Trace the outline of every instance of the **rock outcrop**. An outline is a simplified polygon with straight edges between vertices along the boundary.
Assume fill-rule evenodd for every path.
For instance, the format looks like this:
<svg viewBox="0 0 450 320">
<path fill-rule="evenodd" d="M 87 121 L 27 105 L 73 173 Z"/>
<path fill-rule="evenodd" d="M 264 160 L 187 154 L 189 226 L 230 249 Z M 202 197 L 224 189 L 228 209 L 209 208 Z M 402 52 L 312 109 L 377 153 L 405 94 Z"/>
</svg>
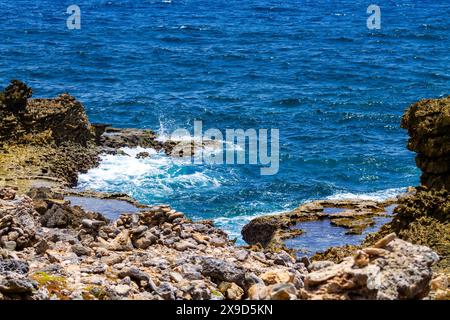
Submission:
<svg viewBox="0 0 450 320">
<path fill-rule="evenodd" d="M 255 251 L 236 247 L 224 232 L 214 227 L 209 221 L 195 222 L 166 205 L 142 208 L 142 212 L 122 215 L 117 221 L 108 222 L 95 214 L 72 206 L 63 199 L 50 199 L 59 196 L 46 190 L 34 190 L 29 196 L 16 196 L 13 191 L 0 189 L 4 199 L 0 200 L 0 215 L 2 238 L 0 245 L 0 299 L 149 299 L 227 299 L 231 300 L 252 299 L 282 300 L 305 299 L 403 299 L 422 298 L 428 293 L 432 276 L 431 266 L 438 260 L 438 256 L 429 248 L 410 244 L 391 235 L 378 242 L 372 247 L 353 253 L 339 264 L 331 262 L 313 262 L 308 269 L 285 251 Z M 61 224 L 50 224 L 48 219 L 42 218 L 58 212 L 72 222 Z M 10 245 L 10 241 L 17 241 L 15 246 Z M 67 216 L 65 210 L 72 210 Z M 60 221 L 59 214 L 55 221 Z M 59 209 L 54 210 L 55 203 Z"/>
<path fill-rule="evenodd" d="M 86 146 L 92 138 L 92 134 L 90 124 L 82 104 L 73 97 L 67 94 L 63 94 L 55 99 L 31 99 L 32 90 L 23 83 L 14 79 L 10 85 L 6 88 L 2 98 L 0 98 L 0 142 L 11 144 L 12 141 L 15 144 L 22 142 L 27 143 L 55 143 L 59 145 L 74 142 L 81 145 Z"/>
<path fill-rule="evenodd" d="M 391 300 L 424 298 L 428 295 L 430 288 L 430 282 L 432 278 L 432 267 L 439 259 L 438 255 L 429 248 L 412 244 L 396 238 L 394 233 L 376 243 L 373 247 L 368 247 L 356 252 L 356 256 L 345 258 L 340 264 L 331 264 L 308 274 L 305 279 L 305 289 L 302 293 L 304 298 L 315 299 L 387 299 Z"/>
<path fill-rule="evenodd" d="M 422 188 L 418 188 L 417 192 L 400 200 L 398 207 L 394 211 L 396 214 L 393 221 L 383 226 L 379 232 L 369 235 L 363 244 L 370 245 L 382 237 L 392 232 L 397 233 L 400 238 L 411 242 L 415 244 L 425 245 L 430 247 L 440 255 L 441 259 L 437 267 L 450 271 L 450 195 L 448 191 L 444 190 L 430 190 Z"/>
<path fill-rule="evenodd" d="M 280 214 L 267 216 L 258 217 L 250 221 L 242 230 L 242 235 L 244 240 L 251 245 L 255 245 L 259 244 L 268 249 L 284 248 L 283 241 L 293 237 L 301 236 L 302 232 L 301 228 L 291 228 L 297 224 L 301 227 L 302 222 L 328 219 L 332 225 L 348 229 L 347 234 L 361 234 L 368 227 L 374 224 L 373 217 L 383 217 L 391 215 L 387 211 L 387 207 L 395 203 L 396 199 L 389 200 L 381 202 L 354 199 L 356 200 L 323 200 L 310 202 L 302 205 L 292 211 Z"/>
<path fill-rule="evenodd" d="M 286 300 L 301 299 L 413 299 L 426 297 L 431 287 L 435 298 L 445 296 L 448 284 L 443 276 L 432 279 L 432 267 L 439 258 L 431 249 L 401 240 L 387 232 L 395 231 L 403 238 L 418 242 L 414 230 L 425 233 L 424 224 L 441 226 L 424 243 L 430 245 L 429 239 L 436 239 L 432 247 L 441 254 L 446 251 L 437 238 L 444 239 L 447 229 L 440 229 L 448 219 L 447 195 L 444 191 L 403 201 L 405 208 L 398 211 L 396 220 L 364 247 L 352 248 L 340 252 L 340 262 L 300 260 L 282 245 L 283 239 L 300 234 L 302 230 L 290 228 L 295 224 L 304 221 L 327 219 L 333 224 L 347 229 L 349 233 L 358 233 L 371 224 L 371 218 L 385 215 L 386 203 L 351 201 L 320 201 L 304 205 L 286 215 L 257 219 L 244 229 L 243 234 L 247 242 L 263 246 L 239 247 L 210 221 L 193 221 L 168 205 L 143 206 L 125 195 L 97 194 L 93 192 L 76 193 L 79 198 L 85 196 L 128 201 L 136 207 L 136 211 L 121 214 L 117 220 L 110 221 L 100 214 L 72 205 L 67 198 L 67 187 L 76 184 L 77 174 L 98 165 L 100 153 L 120 153 L 124 147 L 150 147 L 177 156 L 192 156 L 192 151 L 180 153 L 177 142 L 160 143 L 151 130 L 115 129 L 105 124 L 90 125 L 81 102 L 66 94 L 54 99 L 31 99 L 32 90 L 19 81 L 14 81 L 0 96 L 0 299 L 96 299 L 100 300 L 131 299 L 239 300 L 246 299 Z M 421 213 L 421 208 L 429 209 L 430 214 Z"/>
<path fill-rule="evenodd" d="M 422 171 L 421 181 L 422 186 L 417 188 L 416 192 L 402 199 L 395 211 L 396 215 L 392 222 L 382 227 L 380 231 L 367 237 L 364 245 L 370 245 L 390 232 L 396 232 L 400 238 L 414 243 L 429 246 L 440 255 L 440 261 L 435 267 L 436 273 L 443 273 L 445 278 L 450 278 L 450 172 L 450 97 L 439 99 L 426 99 L 414 104 L 407 109 L 402 120 L 402 127 L 408 130 L 410 137 L 407 148 L 417 153 L 416 161 L 417 165 Z M 450 296 L 449 290 L 445 295 Z"/>
<path fill-rule="evenodd" d="M 402 127 L 408 130 L 410 137 L 408 144 L 408 149 L 417 153 L 416 161 L 417 165 L 422 171 L 421 184 L 432 189 L 445 189 L 450 190 L 450 97 L 439 99 L 426 99 L 412 105 L 406 110 L 401 123 Z"/>
</svg>

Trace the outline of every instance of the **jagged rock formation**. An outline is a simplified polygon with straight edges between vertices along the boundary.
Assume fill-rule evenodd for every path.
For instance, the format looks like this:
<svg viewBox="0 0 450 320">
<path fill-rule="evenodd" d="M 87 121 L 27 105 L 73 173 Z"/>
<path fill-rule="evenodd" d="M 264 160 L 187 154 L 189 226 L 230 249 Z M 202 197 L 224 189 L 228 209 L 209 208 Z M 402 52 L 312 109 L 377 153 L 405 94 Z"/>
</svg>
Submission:
<svg viewBox="0 0 450 320">
<path fill-rule="evenodd" d="M 86 146 L 91 138 L 91 128 L 82 104 L 73 97 L 67 94 L 63 94 L 55 99 L 30 99 L 32 90 L 23 83 L 14 79 L 9 87 L 7 87 L 3 95 L 3 104 L 0 100 L 0 142 L 7 143 L 34 142 L 64 144 L 72 142 Z M 41 141 L 36 137 L 41 135 Z"/>
<path fill-rule="evenodd" d="M 335 224 L 357 233 L 370 223 L 370 218 L 384 214 L 384 205 L 373 203 L 346 202 L 340 203 L 323 201 L 300 207 L 280 222 L 275 232 L 264 220 L 258 232 L 244 232 L 249 242 L 263 242 L 267 247 L 240 248 L 209 221 L 193 222 L 168 205 L 146 206 L 130 201 L 139 209 L 137 213 L 124 213 L 116 221 L 109 221 L 99 214 L 72 205 L 65 197 L 68 193 L 66 187 L 76 183 L 77 174 L 97 165 L 100 152 L 118 153 L 122 147 L 152 147 L 170 154 L 176 150 L 177 142 L 159 143 L 151 130 L 116 129 L 104 124 L 90 125 L 83 107 L 75 98 L 65 94 L 55 99 L 30 99 L 32 90 L 15 80 L 0 97 L 0 299 L 228 299 L 232 300 L 247 299 L 404 299 L 425 297 L 429 291 L 432 274 L 431 267 L 438 258 L 430 249 L 405 242 L 390 235 L 363 250 L 349 249 L 338 264 L 328 261 L 315 261 L 311 263 L 295 257 L 278 245 L 282 239 L 300 231 L 288 230 L 292 223 L 314 219 L 328 219 Z M 404 238 L 414 233 L 405 232 L 405 227 L 421 221 L 420 215 L 404 211 L 406 216 L 399 220 L 399 227 L 393 227 Z M 441 205 L 429 207 L 436 221 L 447 220 L 447 207 L 443 199 Z M 431 282 L 432 288 L 446 289 L 447 282 L 439 278 Z M 325 213 L 324 208 L 337 207 L 343 210 L 337 214 Z M 107 202 L 115 196 L 92 194 Z M 420 208 L 422 203 L 406 203 L 408 210 L 415 204 Z M 125 195 L 114 195 L 129 201 Z M 182 156 L 177 150 L 174 156 Z"/>
<path fill-rule="evenodd" d="M 0 201 L 0 218 L 2 234 L 0 245 L 0 298 L 59 299 L 188 299 L 243 299 L 252 285 L 264 282 L 257 276 L 274 270 L 282 274 L 288 274 L 287 279 L 296 279 L 297 290 L 302 286 L 301 275 L 307 269 L 284 252 L 278 254 L 255 252 L 236 247 L 224 232 L 214 227 L 210 221 L 196 222 L 190 221 L 181 213 L 166 205 L 149 207 L 136 214 L 124 214 L 117 221 L 109 222 L 98 215 L 70 205 L 56 193 L 40 189 L 28 193 L 33 199 L 27 196 L 16 196 L 12 189 L 0 189 L 4 199 Z M 16 233 L 27 234 L 27 227 L 34 231 L 21 246 L 12 246 Z M 63 223 L 49 223 L 49 217 L 54 217 L 54 221 Z M 29 221 L 18 219 L 25 216 Z"/>
<path fill-rule="evenodd" d="M 365 245 L 369 245 L 389 233 L 394 232 L 398 234 L 400 238 L 415 244 L 425 245 L 430 247 L 440 255 L 441 259 L 437 266 L 439 269 L 443 269 L 450 272 L 450 196 L 447 190 L 442 190 L 438 191 L 419 188 L 416 193 L 402 199 L 395 211 L 396 215 L 391 222 L 383 226 L 379 232 L 369 235 L 365 241 Z"/>
<path fill-rule="evenodd" d="M 327 265 L 321 262 L 314 263 L 319 266 L 319 270 L 312 272 L 306 276 L 304 296 L 313 299 L 380 299 L 384 300 L 409 299 L 423 298 L 427 295 L 430 289 L 429 283 L 432 278 L 431 266 L 439 260 L 438 255 L 429 248 L 412 244 L 396 238 L 394 233 L 383 238 L 372 247 L 365 248 L 357 252 L 353 258 L 346 258 L 339 264 L 331 263 Z M 320 264 L 325 267 L 320 268 Z"/>
<path fill-rule="evenodd" d="M 188 300 L 213 299 L 239 300 L 244 299 L 288 300 L 299 299 L 407 299 L 425 297 L 429 290 L 432 274 L 431 267 L 439 257 L 429 248 L 413 245 L 390 235 L 374 245 L 346 258 L 339 264 L 328 262 L 313 262 L 308 269 L 285 251 L 253 251 L 235 246 L 224 232 L 214 227 L 210 221 L 194 222 L 167 205 L 147 207 L 137 214 L 124 214 L 118 220 L 109 222 L 98 215 L 70 205 L 58 194 L 45 189 L 32 190 L 28 196 L 17 196 L 11 189 L 0 189 L 4 199 L 0 200 L 0 216 L 2 235 L 0 246 L 0 299 L 98 299 L 102 300 L 119 299 L 184 299 Z M 60 224 L 49 224 L 45 216 L 56 216 L 55 221 L 67 221 L 58 217 L 65 215 L 64 210 L 69 210 L 70 223 Z M 17 234 L 26 235 L 20 245 L 12 246 L 10 241 L 18 241 Z"/>
<path fill-rule="evenodd" d="M 422 170 L 421 184 L 435 190 L 444 189 L 450 190 L 450 97 L 439 99 L 426 99 L 412 105 L 406 110 L 401 123 L 402 127 L 408 130 L 410 137 L 408 144 L 408 149 L 417 153 L 416 162 L 418 167 Z"/>
<path fill-rule="evenodd" d="M 395 211 L 396 215 L 392 222 L 384 226 L 378 233 L 371 235 L 366 239 L 365 243 L 370 244 L 390 232 L 396 232 L 400 238 L 419 244 L 430 246 L 441 256 L 441 260 L 437 266 L 438 269 L 450 272 L 450 195 L 448 191 L 450 187 L 450 97 L 439 99 L 426 99 L 410 106 L 405 112 L 402 122 L 402 127 L 408 130 L 410 137 L 408 144 L 410 150 L 417 152 L 416 162 L 422 173 L 421 179 L 422 187 L 417 188 L 417 192 L 402 199 Z"/>
</svg>

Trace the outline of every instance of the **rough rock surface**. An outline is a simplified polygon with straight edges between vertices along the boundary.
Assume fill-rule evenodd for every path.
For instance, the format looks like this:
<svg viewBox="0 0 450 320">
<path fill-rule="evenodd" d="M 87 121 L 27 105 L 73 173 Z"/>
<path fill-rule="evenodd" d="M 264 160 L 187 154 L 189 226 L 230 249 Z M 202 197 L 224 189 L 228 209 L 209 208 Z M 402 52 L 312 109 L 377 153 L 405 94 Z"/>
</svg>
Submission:
<svg viewBox="0 0 450 320">
<path fill-rule="evenodd" d="M 417 153 L 416 161 L 417 165 L 422 171 L 421 181 L 422 186 L 417 188 L 417 192 L 401 199 L 398 206 L 394 211 L 396 215 L 392 222 L 382 227 L 380 231 L 367 237 L 364 245 L 370 245 L 390 232 L 396 232 L 400 238 L 414 243 L 429 246 L 440 255 L 440 261 L 435 267 L 436 274 L 448 280 L 450 276 L 450 169 L 450 97 L 439 99 L 426 99 L 410 106 L 406 111 L 402 121 L 402 127 L 408 130 L 410 137 L 407 148 Z M 450 289 L 440 287 L 435 289 L 441 292 L 433 297 L 445 298 L 450 296 Z"/>
<path fill-rule="evenodd" d="M 319 299 L 408 299 L 424 298 L 429 292 L 432 275 L 432 265 L 440 259 L 430 248 L 412 244 L 388 235 L 389 241 L 385 241 L 376 247 L 365 248 L 357 252 L 355 256 L 346 258 L 340 264 L 333 264 L 308 274 L 305 279 L 305 289 L 302 294 L 304 298 Z"/>
<path fill-rule="evenodd" d="M 361 234 L 364 229 L 374 224 L 374 217 L 390 216 L 386 211 L 387 206 L 394 204 L 394 199 L 381 202 L 354 199 L 356 200 L 325 200 L 309 202 L 300 206 L 292 211 L 276 215 L 258 217 L 249 222 L 242 230 L 243 239 L 248 243 L 252 245 L 260 244 L 266 248 L 284 248 L 283 240 L 297 236 L 301 236 L 303 230 L 291 227 L 302 222 L 309 221 L 328 219 L 332 225 L 348 229 L 347 234 Z"/>
<path fill-rule="evenodd" d="M 115 129 L 105 124 L 90 125 L 81 103 L 66 94 L 54 99 L 30 99 L 32 92 L 25 84 L 14 80 L 0 96 L 0 299 L 187 299 L 270 299 L 281 300 L 304 299 L 400 299 L 425 297 L 431 287 L 433 297 L 445 297 L 448 287 L 446 275 L 436 275 L 432 281 L 431 266 L 439 259 L 431 249 L 401 241 L 391 234 L 384 238 L 376 237 L 368 248 L 348 248 L 338 265 L 331 261 L 311 262 L 307 259 L 297 259 L 278 245 L 285 238 L 299 233 L 288 228 L 294 223 L 324 218 L 353 232 L 370 225 L 370 217 L 384 214 L 384 204 L 373 203 L 321 201 L 305 205 L 285 216 L 262 220 L 258 232 L 245 231 L 250 242 L 261 242 L 267 247 L 240 248 L 209 221 L 192 221 L 168 205 L 143 206 L 123 195 L 89 194 L 106 200 L 121 198 L 139 207 L 139 212 L 123 214 L 116 221 L 109 221 L 99 214 L 72 205 L 64 198 L 69 193 L 65 187 L 76 184 L 78 174 L 98 164 L 100 153 L 121 153 L 123 147 L 150 147 L 177 156 L 191 156 L 193 151 L 180 154 L 176 142 L 161 144 L 151 130 Z M 447 213 L 444 199 L 441 205 L 431 207 L 437 221 Z M 330 207 L 343 209 L 338 215 L 325 212 Z M 422 216 L 418 214 L 412 219 L 402 218 L 411 225 Z M 396 228 L 403 238 L 406 228 Z M 270 225 L 276 223 L 275 231 Z"/>
<path fill-rule="evenodd" d="M 396 215 L 392 221 L 381 228 L 379 232 L 369 235 L 364 242 L 369 245 L 389 233 L 394 232 L 398 234 L 400 238 L 414 243 L 429 246 L 439 254 L 441 258 L 438 266 L 450 272 L 450 195 L 448 191 L 444 190 L 436 191 L 419 188 L 417 193 L 404 198 L 400 201 L 399 205 L 395 210 Z"/>
<path fill-rule="evenodd" d="M 136 214 L 125 214 L 115 221 L 96 220 L 99 216 L 75 207 L 79 211 L 78 218 L 66 226 L 51 227 L 34 208 L 37 199 L 52 203 L 65 204 L 64 199 L 59 200 L 44 198 L 53 194 L 38 190 L 29 194 L 35 197 L 34 201 L 27 196 L 20 196 L 10 200 L 0 200 L 0 211 L 3 217 L 13 215 L 13 219 L 3 219 L 6 241 L 20 227 L 25 235 L 29 226 L 34 231 L 27 241 L 20 242 L 21 247 L 9 247 L 4 240 L 0 252 L 0 292 L 4 299 L 174 299 L 270 299 L 281 300 L 304 299 L 354 299 L 390 299 L 423 297 L 427 294 L 432 274 L 431 267 L 439 258 L 431 249 L 396 239 L 393 235 L 360 252 L 354 252 L 339 265 L 333 263 L 321 264 L 314 263 L 309 270 L 286 252 L 256 252 L 235 246 L 224 232 L 214 227 L 209 221 L 193 222 L 167 205 L 149 207 Z M 26 217 L 27 221 L 15 220 L 18 217 Z M 53 211 L 50 205 L 47 211 Z"/>
<path fill-rule="evenodd" d="M 421 184 L 433 189 L 445 189 L 450 190 L 450 97 L 439 99 L 426 99 L 414 104 L 407 109 L 402 120 L 402 127 L 408 130 L 410 137 L 408 144 L 408 149 L 417 153 L 416 161 L 417 165 L 422 171 Z"/>
</svg>

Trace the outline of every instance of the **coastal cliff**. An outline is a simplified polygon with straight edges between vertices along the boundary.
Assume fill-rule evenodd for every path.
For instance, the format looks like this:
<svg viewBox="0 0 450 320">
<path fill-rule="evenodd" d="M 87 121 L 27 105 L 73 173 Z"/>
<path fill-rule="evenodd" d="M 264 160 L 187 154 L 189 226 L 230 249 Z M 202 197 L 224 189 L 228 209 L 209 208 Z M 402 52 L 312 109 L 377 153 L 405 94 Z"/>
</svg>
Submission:
<svg viewBox="0 0 450 320">
<path fill-rule="evenodd" d="M 330 260 L 336 263 L 341 263 L 347 256 L 367 247 L 373 246 L 376 242 L 390 234 L 396 234 L 399 238 L 413 243 L 430 247 L 439 254 L 440 260 L 435 266 L 434 298 L 446 299 L 450 297 L 448 286 L 450 271 L 450 193 L 450 118 L 450 97 L 438 99 L 425 99 L 412 105 L 406 109 L 401 122 L 401 126 L 408 131 L 410 137 L 407 145 L 408 149 L 417 153 L 416 160 L 417 166 L 422 170 L 421 185 L 416 188 L 410 188 L 407 194 L 382 202 L 378 202 L 358 200 L 348 200 L 343 203 L 336 202 L 318 201 L 305 204 L 290 212 L 278 215 L 261 217 L 255 219 L 245 226 L 242 233 L 245 240 L 251 244 L 259 243 L 266 247 L 286 248 L 283 241 L 297 235 L 291 233 L 291 227 L 302 222 L 311 220 L 326 219 L 341 221 L 351 219 L 343 226 L 348 227 L 356 226 L 363 229 L 368 226 L 367 219 L 384 212 L 387 206 L 395 204 L 392 221 L 382 226 L 378 232 L 368 234 L 366 238 L 361 245 L 354 246 L 332 247 L 313 256 L 313 260 Z M 327 215 L 322 212 L 327 206 L 336 208 L 344 207 L 345 211 L 339 214 Z"/>
<path fill-rule="evenodd" d="M 274 219 L 262 227 L 271 234 L 267 243 L 247 227 L 245 239 L 255 242 L 253 246 L 239 247 L 210 221 L 192 221 L 181 212 L 165 204 L 143 205 L 123 194 L 104 194 L 71 190 L 76 183 L 78 174 L 98 165 L 101 153 L 120 153 L 123 147 L 149 147 L 171 154 L 175 143 L 161 143 L 151 130 L 117 129 L 105 124 L 90 124 L 81 102 L 67 94 L 51 99 L 31 99 L 32 90 L 19 81 L 13 81 L 0 96 L 0 299 L 88 299 L 92 300 L 129 299 L 227 299 L 231 300 L 252 299 L 286 300 L 295 299 L 405 299 L 430 298 L 430 289 L 444 290 L 445 285 L 433 278 L 432 267 L 438 262 L 441 249 L 425 241 L 424 245 L 409 243 L 401 231 L 415 221 L 415 216 L 402 227 L 388 227 L 368 245 L 350 250 L 338 261 L 310 261 L 297 257 L 281 245 L 268 246 L 275 233 L 280 240 L 300 233 L 287 231 L 293 217 L 298 220 L 329 219 L 357 234 L 376 217 L 385 213 L 385 207 L 392 203 L 333 202 L 320 201 L 296 211 L 283 221 Z M 127 204 L 116 219 L 109 219 L 102 213 L 71 204 L 74 200 L 112 202 L 116 206 Z M 324 208 L 338 205 L 347 210 L 339 219 L 323 212 Z M 436 210 L 436 218 L 444 225 L 447 218 L 440 211 Z M 404 207 L 412 208 L 408 201 L 404 200 Z M 441 199 L 445 204 L 448 198 L 445 194 Z M 402 223 L 406 220 L 396 213 Z"/>
<path fill-rule="evenodd" d="M 416 243 L 429 246 L 439 254 L 441 258 L 440 262 L 436 265 L 436 269 L 449 275 L 450 271 L 450 150 L 450 97 L 439 99 L 426 99 L 414 104 L 407 109 L 402 120 L 402 127 L 408 130 L 410 137 L 408 144 L 409 149 L 417 153 L 416 160 L 417 166 L 422 170 L 421 185 L 415 193 L 403 198 L 395 210 L 396 215 L 392 222 L 382 227 L 378 233 L 369 236 L 365 242 L 369 244 L 391 232 L 397 233 L 400 238 Z"/>
</svg>

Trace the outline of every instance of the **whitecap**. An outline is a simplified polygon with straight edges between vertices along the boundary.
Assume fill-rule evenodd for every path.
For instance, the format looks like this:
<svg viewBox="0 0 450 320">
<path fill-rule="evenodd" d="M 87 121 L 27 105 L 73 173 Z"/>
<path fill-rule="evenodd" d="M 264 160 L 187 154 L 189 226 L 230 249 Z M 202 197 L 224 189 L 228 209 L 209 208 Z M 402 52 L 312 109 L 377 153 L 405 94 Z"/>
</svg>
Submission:
<svg viewBox="0 0 450 320">
<path fill-rule="evenodd" d="M 391 198 L 394 198 L 401 194 L 406 192 L 408 188 L 404 187 L 405 188 L 391 188 L 372 192 L 364 193 L 341 192 L 331 195 L 325 199 L 332 200 L 341 200 L 354 199 L 367 200 L 380 201 L 384 201 Z"/>
<path fill-rule="evenodd" d="M 132 196 L 136 194 L 150 194 L 154 197 L 165 197 L 183 188 L 193 188 L 197 187 L 216 188 L 221 186 L 221 181 L 207 168 L 200 168 L 193 165 L 190 158 L 174 158 L 166 155 L 153 149 L 137 147 L 139 148 L 124 148 L 120 150 L 124 152 L 116 155 L 102 155 L 100 165 L 79 176 L 79 181 L 78 188 L 112 192 L 125 192 Z M 136 155 L 141 152 L 148 152 L 150 157 L 142 159 L 137 159 Z"/>
</svg>

